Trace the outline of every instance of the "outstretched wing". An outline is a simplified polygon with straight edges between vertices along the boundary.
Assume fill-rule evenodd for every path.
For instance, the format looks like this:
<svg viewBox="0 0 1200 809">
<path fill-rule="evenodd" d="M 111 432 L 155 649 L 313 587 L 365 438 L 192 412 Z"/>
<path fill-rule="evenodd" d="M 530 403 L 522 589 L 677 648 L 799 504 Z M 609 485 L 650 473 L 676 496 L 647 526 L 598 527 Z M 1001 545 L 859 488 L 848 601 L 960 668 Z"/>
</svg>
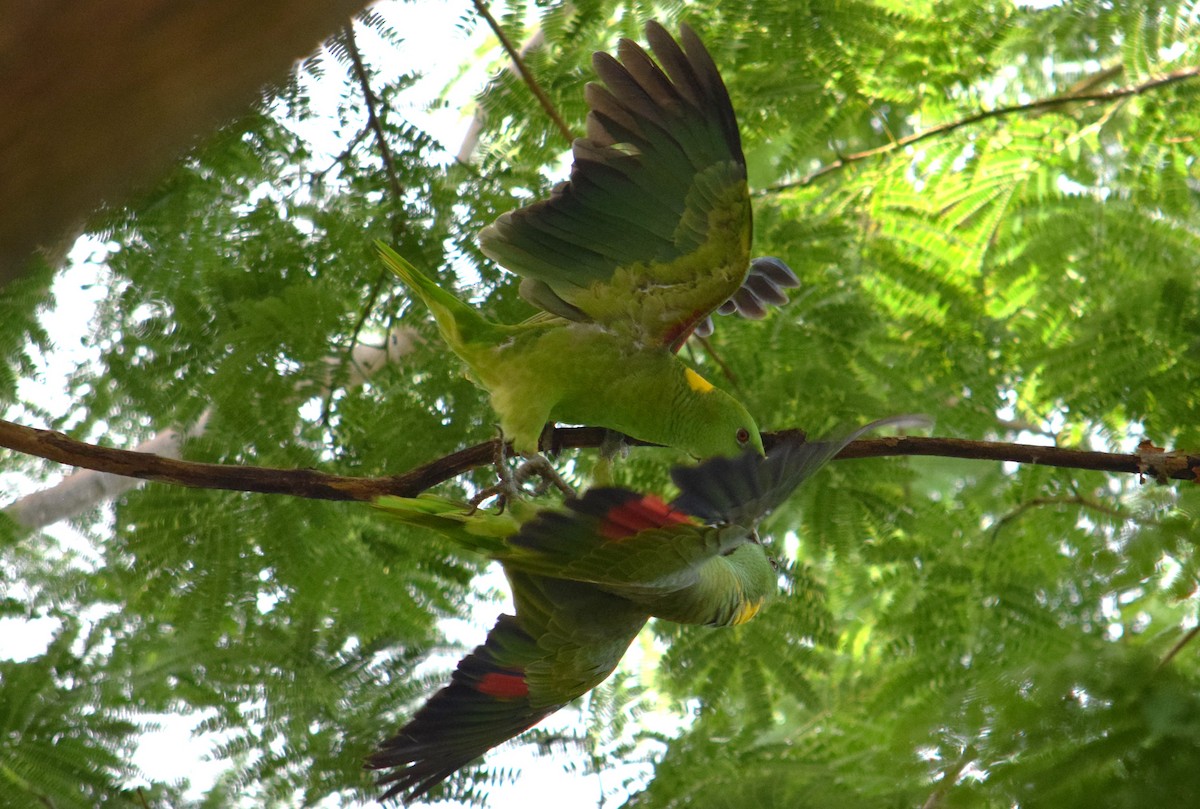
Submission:
<svg viewBox="0 0 1200 809">
<path fill-rule="evenodd" d="M 907 415 L 877 420 L 841 437 L 808 440 L 799 432 L 786 435 L 769 450 L 765 459 L 751 452 L 735 458 L 713 458 L 694 467 L 675 467 L 670 474 L 682 493 L 670 504 L 672 508 L 692 514 L 712 524 L 731 524 L 752 528 L 767 515 L 790 497 L 793 491 L 847 445 L 868 432 L 888 426 L 901 427 L 928 426 L 930 420 L 923 416 Z"/>
<path fill-rule="evenodd" d="M 642 495 L 620 488 L 592 489 L 581 498 L 568 503 L 568 512 L 542 512 L 509 541 L 513 551 L 505 557 L 507 567 L 542 571 L 580 587 L 604 591 L 638 606 L 657 618 L 684 623 L 722 626 L 741 623 L 752 618 L 778 585 L 774 566 L 752 531 L 737 525 L 711 526 L 668 506 L 654 495 Z"/>
<path fill-rule="evenodd" d="M 610 675 L 649 616 L 644 610 L 603 591 L 577 584 L 510 572 L 517 615 L 501 615 L 485 642 L 459 663 L 448 685 L 432 696 L 400 730 L 365 761 L 367 769 L 395 769 L 381 778 L 380 784 L 389 787 L 381 799 L 398 796 L 407 802 L 417 798 L 490 749 L 526 731 L 570 701 L 589 691 Z"/>
<path fill-rule="evenodd" d="M 504 563 L 515 569 L 590 585 L 636 601 L 677 592 L 696 585 L 705 564 L 749 541 L 748 532 L 728 528 L 716 529 L 670 507 L 654 495 L 645 495 L 621 488 L 593 488 L 580 498 L 567 503 L 569 511 L 542 511 L 509 540 L 511 549 Z"/>
<path fill-rule="evenodd" d="M 381 799 L 400 796 L 406 801 L 419 797 L 453 773 L 493 747 L 533 726 L 559 706 L 532 708 L 523 671 L 529 659 L 537 653 L 537 642 L 514 616 L 502 615 L 484 643 L 459 663 L 449 685 L 439 691 L 423 705 L 406 725 L 366 761 L 368 769 L 397 769 L 381 778 L 380 783 L 389 787 Z"/>
<path fill-rule="evenodd" d="M 649 22 L 646 35 L 661 68 L 634 42 L 621 40 L 617 59 L 598 52 L 593 64 L 605 86 L 592 83 L 585 90 L 590 109 L 586 137 L 575 141 L 570 179 L 556 188 L 550 199 L 504 215 L 480 233 L 482 252 L 525 279 L 521 292 L 542 309 L 571 319 L 594 321 L 629 334 L 636 343 L 679 346 L 699 323 L 739 289 L 748 272 L 751 218 L 745 166 L 735 114 L 716 66 L 693 30 L 681 26 L 682 49 L 660 24 Z"/>
</svg>

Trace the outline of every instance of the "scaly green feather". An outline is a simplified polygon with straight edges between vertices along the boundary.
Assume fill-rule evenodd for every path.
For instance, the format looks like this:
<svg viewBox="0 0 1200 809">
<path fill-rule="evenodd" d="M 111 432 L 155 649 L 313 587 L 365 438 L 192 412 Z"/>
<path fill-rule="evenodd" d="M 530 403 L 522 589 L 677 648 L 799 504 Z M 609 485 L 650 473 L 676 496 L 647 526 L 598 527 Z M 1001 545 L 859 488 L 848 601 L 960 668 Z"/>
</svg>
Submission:
<svg viewBox="0 0 1200 809">
<path fill-rule="evenodd" d="M 701 320 L 734 294 L 748 274 L 751 233 L 751 212 L 745 165 L 735 113 L 716 66 L 693 30 L 681 26 L 682 49 L 660 24 L 650 22 L 645 32 L 661 68 L 636 43 L 622 39 L 616 59 L 604 53 L 594 54 L 593 66 L 604 84 L 588 84 L 587 136 L 574 142 L 570 181 L 557 187 L 549 199 L 506 214 L 479 234 L 483 253 L 526 279 L 521 291 L 536 304 L 563 315 L 597 322 L 645 346 L 678 346 Z"/>
</svg>

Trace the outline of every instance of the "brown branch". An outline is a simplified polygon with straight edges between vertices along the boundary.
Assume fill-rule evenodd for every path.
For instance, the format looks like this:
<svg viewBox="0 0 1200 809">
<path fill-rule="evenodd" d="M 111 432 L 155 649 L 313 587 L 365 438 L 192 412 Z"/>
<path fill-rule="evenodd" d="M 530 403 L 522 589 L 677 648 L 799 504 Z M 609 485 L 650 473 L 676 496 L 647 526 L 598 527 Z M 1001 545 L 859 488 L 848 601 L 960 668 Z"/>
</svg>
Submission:
<svg viewBox="0 0 1200 809">
<path fill-rule="evenodd" d="M 495 441 L 478 444 L 399 475 L 376 478 L 347 477 L 306 469 L 284 469 L 188 462 L 141 452 L 107 448 L 78 441 L 58 432 L 38 429 L 0 420 L 0 446 L 63 464 L 135 478 L 192 487 L 290 495 L 314 499 L 368 501 L 385 494 L 411 496 L 475 468 L 492 464 L 495 455 Z M 902 436 L 855 441 L 838 454 L 838 459 L 909 455 L 927 455 L 979 460 L 1006 461 L 1066 468 L 1146 475 L 1161 480 L 1169 478 L 1196 481 L 1200 476 L 1200 456 L 1176 452 L 1146 451 L 1128 455 L 1006 443 L 942 438 Z M 550 443 L 556 449 L 600 447 L 607 432 L 600 427 L 555 428 Z M 646 442 L 627 439 L 631 445 L 647 446 Z M 769 446 L 772 433 L 763 435 Z"/>
<path fill-rule="evenodd" d="M 1074 103 L 1105 103 L 1143 94 L 1157 89 L 1200 76 L 1200 65 L 1181 69 L 1142 83 L 1103 92 L 1077 92 L 1040 99 L 1023 104 L 1011 105 L 984 111 L 919 131 L 881 146 L 842 156 L 835 161 L 819 168 L 799 179 L 768 187 L 761 194 L 772 194 L 787 190 L 806 187 L 821 178 L 854 163 L 895 151 L 927 139 L 952 132 L 964 127 L 987 120 L 1022 113 L 1050 109 Z"/>
<path fill-rule="evenodd" d="M 522 78 L 546 113 L 551 119 L 569 145 L 573 143 L 574 136 L 562 117 L 524 62 L 520 54 L 505 34 L 497 21 L 491 14 L 484 0 L 474 0 L 474 5 L 499 40 L 502 46 L 516 67 Z"/>
</svg>

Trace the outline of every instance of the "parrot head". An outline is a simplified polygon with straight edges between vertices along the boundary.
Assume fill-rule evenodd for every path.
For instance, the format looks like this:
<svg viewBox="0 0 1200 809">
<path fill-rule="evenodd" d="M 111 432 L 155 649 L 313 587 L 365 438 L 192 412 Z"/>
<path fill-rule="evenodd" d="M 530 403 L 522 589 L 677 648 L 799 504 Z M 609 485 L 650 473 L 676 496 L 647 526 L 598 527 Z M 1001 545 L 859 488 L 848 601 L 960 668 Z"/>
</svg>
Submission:
<svg viewBox="0 0 1200 809">
<path fill-rule="evenodd" d="M 713 616 L 709 624 L 715 626 L 735 626 L 746 622 L 756 616 L 771 596 L 779 591 L 779 575 L 776 564 L 756 537 L 753 541 L 742 544 L 722 558 L 729 567 L 738 571 L 736 585 L 732 591 L 737 597 L 723 600 L 721 611 Z"/>
<path fill-rule="evenodd" d="M 688 404 L 680 410 L 689 412 L 675 423 L 685 433 L 669 444 L 685 450 L 694 457 L 701 459 L 720 456 L 728 457 L 741 455 L 751 449 L 760 456 L 766 455 L 759 429 L 754 419 L 742 404 L 724 391 L 715 388 L 688 368 L 690 394 Z"/>
</svg>

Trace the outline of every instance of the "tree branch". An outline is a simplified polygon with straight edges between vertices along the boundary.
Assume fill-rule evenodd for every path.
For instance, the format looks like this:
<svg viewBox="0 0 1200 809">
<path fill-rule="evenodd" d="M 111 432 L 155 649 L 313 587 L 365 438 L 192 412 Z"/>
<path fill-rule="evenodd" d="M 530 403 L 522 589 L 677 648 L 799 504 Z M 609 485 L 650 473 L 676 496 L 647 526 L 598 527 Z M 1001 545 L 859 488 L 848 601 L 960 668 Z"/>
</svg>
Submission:
<svg viewBox="0 0 1200 809">
<path fill-rule="evenodd" d="M 347 477 L 306 469 L 284 469 L 188 462 L 141 452 L 107 448 L 78 441 L 58 432 L 38 429 L 0 420 L 0 446 L 26 454 L 65 464 L 140 479 L 192 487 L 290 495 L 315 499 L 369 501 L 384 494 L 412 496 L 475 468 L 492 464 L 495 456 L 495 441 L 477 444 L 399 475 L 376 478 Z M 1197 480 L 1200 476 L 1200 456 L 1151 449 L 1128 455 L 1006 443 L 942 438 L 899 436 L 855 441 L 841 451 L 837 459 L 911 455 L 927 455 L 979 460 L 1006 461 L 1059 467 L 1146 475 L 1159 479 Z M 600 427 L 555 428 L 550 441 L 554 449 L 600 447 L 606 431 Z M 646 442 L 627 439 L 631 445 L 647 446 Z M 774 434 L 764 435 L 768 447 Z"/>
<path fill-rule="evenodd" d="M 1088 499 L 1078 495 L 1066 497 L 1035 497 L 1022 503 L 1012 510 L 997 520 L 992 531 L 992 540 L 996 539 L 1005 527 L 1032 509 L 1045 506 L 1062 505 L 1073 505 L 1102 513 L 1115 518 L 1119 518 L 1123 516 L 1120 510 Z"/>
<path fill-rule="evenodd" d="M 799 179 L 771 186 L 759 193 L 764 195 L 807 186 L 821 178 L 857 162 L 893 152 L 924 140 L 952 132 L 964 127 L 990 119 L 1028 112 L 1050 109 L 1074 103 L 1105 103 L 1139 95 L 1200 76 L 1200 65 L 1181 69 L 1142 83 L 1103 92 L 1075 92 L 1036 100 L 1023 104 L 1011 105 L 984 111 L 913 133 L 885 145 L 842 156 L 835 161 L 819 168 Z"/>
<path fill-rule="evenodd" d="M 111 500 L 140 484 L 137 476 L 125 475 L 107 465 L 93 466 L 72 463 L 82 468 L 48 488 L 25 495 L 3 507 L 3 513 L 27 530 L 35 530 L 75 515 L 103 501 Z M 379 346 L 357 345 L 344 355 L 325 357 L 314 369 L 314 373 L 295 386 L 298 399 L 321 395 L 336 384 L 343 384 L 345 389 L 358 387 L 384 366 L 398 363 L 412 351 L 420 336 L 410 328 L 394 328 L 386 334 L 384 344 Z M 171 428 L 136 446 L 131 454 L 143 458 L 177 459 L 181 456 L 184 441 L 204 434 L 211 410 L 207 408 L 187 431 Z"/>
<path fill-rule="evenodd" d="M 483 0 L 474 0 L 474 5 L 493 31 L 520 74 L 522 78 L 546 113 L 557 127 L 569 146 L 574 142 L 574 136 L 562 117 L 525 64 L 522 56 L 507 37 Z"/>
<path fill-rule="evenodd" d="M 310 173 L 312 183 L 322 183 L 327 175 L 335 168 L 347 160 L 357 146 L 366 136 L 371 129 L 369 122 L 365 127 L 361 128 L 347 144 L 341 153 L 339 153 L 327 167 Z"/>
<path fill-rule="evenodd" d="M 456 159 L 460 164 L 471 165 L 471 158 L 482 136 L 486 118 L 486 110 L 481 104 L 477 104 L 466 134 L 460 144 Z M 536 48 L 541 46 L 545 39 L 544 29 L 538 28 L 522 46 L 518 52 L 523 64 L 524 56 Z M 510 61 L 508 65 L 504 66 L 503 70 L 510 72 L 517 69 L 517 62 Z"/>
</svg>

